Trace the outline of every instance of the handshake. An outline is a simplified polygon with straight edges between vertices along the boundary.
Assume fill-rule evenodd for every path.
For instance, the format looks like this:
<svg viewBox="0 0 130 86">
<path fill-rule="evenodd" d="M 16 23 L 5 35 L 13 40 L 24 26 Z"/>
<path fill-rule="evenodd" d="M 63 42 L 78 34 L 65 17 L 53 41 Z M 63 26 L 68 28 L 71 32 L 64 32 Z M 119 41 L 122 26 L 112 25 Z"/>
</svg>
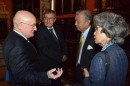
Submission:
<svg viewBox="0 0 130 86">
<path fill-rule="evenodd" d="M 50 70 L 47 72 L 47 75 L 50 80 L 51 79 L 55 79 L 59 78 L 62 74 L 63 72 L 62 68 L 56 68 L 58 69 L 54 68 Z"/>
</svg>

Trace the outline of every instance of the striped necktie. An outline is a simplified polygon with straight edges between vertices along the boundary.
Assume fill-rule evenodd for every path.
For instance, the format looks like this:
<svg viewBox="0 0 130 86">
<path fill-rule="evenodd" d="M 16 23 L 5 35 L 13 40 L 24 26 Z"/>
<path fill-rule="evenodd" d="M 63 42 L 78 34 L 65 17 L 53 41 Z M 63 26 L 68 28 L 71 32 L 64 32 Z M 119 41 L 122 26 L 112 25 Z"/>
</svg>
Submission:
<svg viewBox="0 0 130 86">
<path fill-rule="evenodd" d="M 57 43 L 58 41 L 58 40 L 55 34 L 54 33 L 52 28 L 50 29 L 49 30 L 52 36 L 55 40 Z"/>
</svg>

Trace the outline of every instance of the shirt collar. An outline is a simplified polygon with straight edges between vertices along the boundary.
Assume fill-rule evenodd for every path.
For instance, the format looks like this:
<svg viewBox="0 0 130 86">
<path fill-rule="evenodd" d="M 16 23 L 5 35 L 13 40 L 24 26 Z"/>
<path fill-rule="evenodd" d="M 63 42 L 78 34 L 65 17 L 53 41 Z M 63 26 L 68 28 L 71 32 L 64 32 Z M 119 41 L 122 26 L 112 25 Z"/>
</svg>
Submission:
<svg viewBox="0 0 130 86">
<path fill-rule="evenodd" d="M 114 44 L 114 43 L 110 41 L 111 42 L 109 42 L 105 45 L 103 47 L 101 51 L 103 51 L 110 46 Z"/>
<path fill-rule="evenodd" d="M 90 26 L 82 33 L 85 39 L 86 39 L 87 36 L 91 26 Z"/>
<path fill-rule="evenodd" d="M 47 26 L 48 31 L 50 29 L 54 29 L 53 25 L 51 28 L 48 28 Z"/>
<path fill-rule="evenodd" d="M 14 31 L 20 35 L 27 40 L 27 38 L 19 32 L 15 30 L 12 31 Z"/>
</svg>

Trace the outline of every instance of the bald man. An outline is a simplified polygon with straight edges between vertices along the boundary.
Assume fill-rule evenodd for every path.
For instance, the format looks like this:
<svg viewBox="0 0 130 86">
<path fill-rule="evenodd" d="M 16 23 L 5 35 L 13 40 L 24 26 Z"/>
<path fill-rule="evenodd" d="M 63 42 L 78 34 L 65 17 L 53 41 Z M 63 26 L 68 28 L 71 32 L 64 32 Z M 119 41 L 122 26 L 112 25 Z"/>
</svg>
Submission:
<svg viewBox="0 0 130 86">
<path fill-rule="evenodd" d="M 48 71 L 49 72 L 44 72 L 40 69 L 39 65 L 37 52 L 35 48 L 27 39 L 34 36 L 34 32 L 37 30 L 36 25 L 36 20 L 35 16 L 31 13 L 27 11 L 23 10 L 21 10 L 17 12 L 14 17 L 13 20 L 14 29 L 10 32 L 6 39 L 4 43 L 4 49 L 3 47 L 4 56 L 8 71 L 9 71 L 11 85 L 14 86 L 45 86 L 51 84 L 50 78 L 51 79 L 55 79 L 59 78 L 62 74 L 63 73 L 62 69 L 60 69 L 56 70 L 55 68 Z M 56 74 L 53 73 L 55 72 Z"/>
</svg>

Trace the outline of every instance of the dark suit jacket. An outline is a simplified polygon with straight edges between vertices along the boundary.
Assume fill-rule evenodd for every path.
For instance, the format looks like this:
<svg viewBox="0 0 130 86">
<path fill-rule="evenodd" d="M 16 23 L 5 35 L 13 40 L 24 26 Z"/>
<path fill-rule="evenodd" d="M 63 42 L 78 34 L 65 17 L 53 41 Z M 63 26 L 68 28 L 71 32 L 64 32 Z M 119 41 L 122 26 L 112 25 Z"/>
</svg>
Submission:
<svg viewBox="0 0 130 86">
<path fill-rule="evenodd" d="M 67 48 L 66 41 L 65 41 L 62 33 L 60 29 L 61 28 L 59 28 L 55 26 L 53 26 L 55 31 L 58 38 L 58 42 L 59 40 L 58 44 L 54 39 L 49 31 L 46 26 L 42 25 L 40 26 L 38 27 L 40 28 L 38 28 L 34 38 L 36 42 L 36 46 L 37 46 L 41 56 L 40 61 L 41 61 L 41 65 L 45 71 L 50 70 L 50 69 L 59 67 L 59 62 L 60 64 L 63 57 L 63 55 L 67 54 L 68 53 Z"/>
<path fill-rule="evenodd" d="M 38 62 L 37 57 L 38 59 L 36 50 L 31 43 L 30 43 L 24 38 L 20 35 L 13 31 L 12 30 L 6 39 L 4 43 L 4 49 L 3 47 L 5 61 L 7 66 L 7 68 L 9 72 L 10 78 L 10 80 L 12 84 L 12 86 L 37 86 L 41 85 L 41 86 L 45 85 L 50 84 L 50 80 L 48 78 L 46 73 L 45 72 L 41 72 L 41 68 L 40 70 Z"/>
<path fill-rule="evenodd" d="M 94 34 L 94 29 L 91 25 L 91 27 L 88 33 L 87 37 L 85 41 L 81 55 L 81 59 L 80 64 L 81 67 L 86 68 L 89 70 L 91 61 L 94 56 L 97 52 L 96 46 L 99 46 L 97 45 L 96 45 L 94 41 L 94 37 L 93 32 Z M 94 49 L 89 49 L 88 46 L 90 46 Z M 79 39 L 80 41 L 80 36 Z"/>
</svg>

